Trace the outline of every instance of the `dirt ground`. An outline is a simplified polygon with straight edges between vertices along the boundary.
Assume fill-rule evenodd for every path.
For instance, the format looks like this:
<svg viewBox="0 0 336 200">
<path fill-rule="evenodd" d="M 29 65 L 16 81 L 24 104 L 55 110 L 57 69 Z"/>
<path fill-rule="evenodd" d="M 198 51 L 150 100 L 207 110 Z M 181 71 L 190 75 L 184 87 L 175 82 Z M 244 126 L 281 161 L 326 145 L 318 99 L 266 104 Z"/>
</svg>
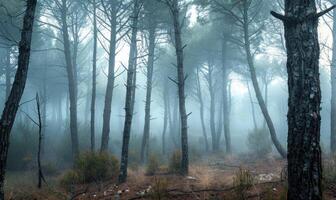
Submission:
<svg viewBox="0 0 336 200">
<path fill-rule="evenodd" d="M 146 176 L 143 168 L 129 170 L 129 175 L 126 183 L 118 186 L 113 181 L 102 183 L 95 183 L 75 188 L 71 194 L 65 194 L 64 192 L 53 189 L 44 189 L 43 192 L 34 190 L 34 196 L 30 197 L 20 198 L 16 195 L 18 192 L 13 189 L 7 199 L 52 199 L 50 200 L 59 199 L 89 200 L 116 200 L 149 199 L 158 200 L 165 199 L 188 200 L 223 200 L 248 199 L 255 200 L 259 199 L 272 200 L 286 200 L 286 174 L 284 170 L 286 162 L 280 159 L 269 158 L 258 161 L 249 161 L 248 158 L 241 160 L 231 157 L 220 158 L 216 157 L 212 157 L 199 163 L 191 165 L 189 176 L 184 177 L 168 174 L 166 168 L 162 167 L 159 172 L 152 176 Z M 253 184 L 247 188 L 234 184 L 234 179 L 237 179 L 237 173 L 240 169 L 248 172 L 253 178 Z M 326 185 L 324 197 L 327 200 L 336 199 L 336 185 Z"/>
</svg>

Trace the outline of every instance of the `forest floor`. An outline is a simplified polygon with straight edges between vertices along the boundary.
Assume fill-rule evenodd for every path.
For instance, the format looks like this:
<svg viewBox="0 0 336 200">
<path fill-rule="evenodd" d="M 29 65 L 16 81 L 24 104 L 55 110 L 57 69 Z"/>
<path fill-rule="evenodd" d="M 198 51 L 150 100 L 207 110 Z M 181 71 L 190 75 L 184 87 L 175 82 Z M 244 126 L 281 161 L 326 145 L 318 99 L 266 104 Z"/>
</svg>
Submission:
<svg viewBox="0 0 336 200">
<path fill-rule="evenodd" d="M 259 199 L 272 200 L 286 200 L 286 186 L 285 182 L 286 176 L 284 171 L 286 163 L 284 160 L 271 158 L 255 161 L 248 157 L 239 159 L 232 157 L 227 157 L 223 158 L 215 156 L 196 164 L 191 164 L 190 169 L 189 176 L 183 177 L 169 174 L 166 168 L 162 167 L 155 175 L 151 176 L 145 175 L 145 171 L 142 167 L 135 170 L 129 170 L 128 181 L 124 184 L 116 186 L 114 181 L 99 183 L 76 187 L 71 194 L 65 192 L 57 187 L 57 178 L 52 179 L 48 178 L 49 186 L 44 186 L 43 190 L 37 190 L 35 186 L 31 184 L 33 174 L 10 174 L 7 189 L 7 199 L 44 200 L 64 199 L 85 200 L 98 199 L 106 200 L 147 199 L 160 200 L 165 199 L 188 200 L 215 200 L 219 199 L 230 200 L 248 199 L 255 200 Z M 336 199 L 336 186 L 325 185 L 324 200 Z M 253 182 L 248 181 L 251 176 Z"/>
</svg>

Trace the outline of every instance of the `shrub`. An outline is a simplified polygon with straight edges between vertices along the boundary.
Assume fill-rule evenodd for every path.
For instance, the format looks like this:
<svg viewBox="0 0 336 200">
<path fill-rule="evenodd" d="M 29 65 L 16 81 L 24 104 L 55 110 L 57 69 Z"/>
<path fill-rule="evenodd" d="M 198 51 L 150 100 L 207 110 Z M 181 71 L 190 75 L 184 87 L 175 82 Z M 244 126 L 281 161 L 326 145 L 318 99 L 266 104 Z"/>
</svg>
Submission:
<svg viewBox="0 0 336 200">
<path fill-rule="evenodd" d="M 153 175 L 158 171 L 159 167 L 159 163 L 158 159 L 156 155 L 151 155 L 148 160 L 147 166 L 146 169 L 146 174 L 149 175 Z"/>
<path fill-rule="evenodd" d="M 119 164 L 118 159 L 106 153 L 92 153 L 88 152 L 90 153 L 84 153 L 79 156 L 75 163 L 74 169 L 84 178 L 84 182 L 86 183 L 98 181 L 103 181 L 111 178 L 117 175 L 118 174 Z"/>
<path fill-rule="evenodd" d="M 336 158 L 335 156 L 332 158 L 324 161 L 323 168 L 323 176 L 324 182 L 328 184 L 329 183 L 336 183 Z"/>
<path fill-rule="evenodd" d="M 66 189 L 71 189 L 71 186 L 77 184 L 83 184 L 93 182 L 97 182 L 107 180 L 117 176 L 119 167 L 119 161 L 115 157 L 110 155 L 106 153 L 82 153 L 75 162 L 74 169 L 67 172 L 63 174 L 60 180 L 61 185 Z"/>
<path fill-rule="evenodd" d="M 73 186 L 77 184 L 83 183 L 84 178 L 80 176 L 80 175 L 77 171 L 73 170 L 69 170 L 62 175 L 60 179 L 60 183 L 61 187 L 67 190 L 67 191 L 71 191 Z"/>
<path fill-rule="evenodd" d="M 169 161 L 169 165 L 168 170 L 170 173 L 180 173 L 181 171 L 181 162 L 182 156 L 180 151 L 175 151 L 171 156 Z"/>
<path fill-rule="evenodd" d="M 248 170 L 241 168 L 239 168 L 239 169 L 235 174 L 233 178 L 233 182 L 234 190 L 237 196 L 237 199 L 245 200 L 247 195 L 247 191 L 253 186 L 254 182 L 254 178 L 252 174 Z"/>
<path fill-rule="evenodd" d="M 248 137 L 248 146 L 251 151 L 257 156 L 260 157 L 264 157 L 268 154 L 272 152 L 272 144 L 269 136 L 269 132 L 268 130 L 263 128 L 264 129 L 254 129 L 254 130 L 249 132 Z"/>
<path fill-rule="evenodd" d="M 155 177 L 154 179 L 152 188 L 149 193 L 150 199 L 157 200 L 161 200 L 167 198 L 168 194 L 168 181 L 165 179 L 161 178 L 157 178 Z"/>
</svg>

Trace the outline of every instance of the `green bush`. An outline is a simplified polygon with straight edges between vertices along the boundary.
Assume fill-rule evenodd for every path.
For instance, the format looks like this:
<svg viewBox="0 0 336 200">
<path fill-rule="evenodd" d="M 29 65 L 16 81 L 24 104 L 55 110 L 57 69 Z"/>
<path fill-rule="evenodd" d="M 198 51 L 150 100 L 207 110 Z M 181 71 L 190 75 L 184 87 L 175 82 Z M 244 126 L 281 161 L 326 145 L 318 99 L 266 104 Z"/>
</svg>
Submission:
<svg viewBox="0 0 336 200">
<path fill-rule="evenodd" d="M 153 175 L 158 171 L 159 167 L 159 163 L 158 159 L 156 155 L 151 155 L 148 160 L 147 166 L 146 169 L 146 174 L 149 175 Z"/>
<path fill-rule="evenodd" d="M 149 193 L 149 195 L 150 199 L 155 200 L 162 200 L 167 198 L 168 196 L 168 181 L 166 179 L 162 178 L 157 178 L 155 177 L 152 188 Z"/>
<path fill-rule="evenodd" d="M 169 161 L 169 165 L 168 169 L 170 173 L 180 173 L 181 171 L 181 162 L 182 156 L 180 151 L 175 151 L 171 156 Z"/>
<path fill-rule="evenodd" d="M 325 183 L 328 184 L 335 184 L 336 182 L 336 158 L 335 156 L 329 159 L 324 161 L 323 166 L 323 178 Z"/>
<path fill-rule="evenodd" d="M 86 183 L 98 181 L 102 181 L 115 177 L 118 173 L 119 166 L 119 162 L 117 158 L 106 153 L 95 153 L 87 152 L 89 153 L 84 153 L 79 156 L 75 163 L 74 169 L 84 178 L 84 182 Z"/>
<path fill-rule="evenodd" d="M 233 179 L 233 182 L 234 190 L 237 196 L 237 199 L 244 200 L 247 198 L 247 191 L 253 186 L 254 182 L 254 178 L 252 174 L 248 170 L 241 168 L 239 168 L 239 170 L 235 172 Z"/>
<path fill-rule="evenodd" d="M 81 176 L 77 171 L 73 170 L 70 170 L 66 172 L 60 177 L 60 183 L 61 187 L 62 187 L 68 191 L 71 191 L 73 186 L 77 184 L 80 184 L 84 182 L 84 178 L 82 177 Z"/>
<path fill-rule="evenodd" d="M 119 162 L 117 158 L 106 153 L 93 153 L 87 152 L 89 153 L 84 153 L 79 156 L 74 165 L 74 169 L 67 172 L 61 177 L 60 183 L 64 188 L 69 189 L 72 185 L 77 184 L 83 184 L 87 183 L 103 181 L 116 177 L 118 174 L 119 166 Z"/>
<path fill-rule="evenodd" d="M 264 129 L 254 129 L 254 130 L 249 132 L 248 137 L 248 146 L 252 153 L 259 157 L 264 157 L 270 153 L 272 152 L 272 143 L 269 136 L 269 132 L 268 130 L 263 128 Z"/>
</svg>

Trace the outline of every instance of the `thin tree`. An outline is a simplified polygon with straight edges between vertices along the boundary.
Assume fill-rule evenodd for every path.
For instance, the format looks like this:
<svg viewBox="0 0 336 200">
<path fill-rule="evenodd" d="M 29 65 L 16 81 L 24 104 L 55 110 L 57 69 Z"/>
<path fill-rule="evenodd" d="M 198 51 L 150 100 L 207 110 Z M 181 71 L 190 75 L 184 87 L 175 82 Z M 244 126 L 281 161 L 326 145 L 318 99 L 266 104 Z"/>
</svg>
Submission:
<svg viewBox="0 0 336 200">
<path fill-rule="evenodd" d="M 0 123 L 0 187 L 0 200 L 4 200 L 4 186 L 5 172 L 9 145 L 10 135 L 14 122 L 19 106 L 20 101 L 25 88 L 26 83 L 30 57 L 30 52 L 32 36 L 36 5 L 38 0 L 27 0 L 26 10 L 23 21 L 23 27 L 21 33 L 21 40 L 19 44 L 19 48 L 18 67 L 10 94 L 8 98 L 1 116 Z"/>
<path fill-rule="evenodd" d="M 148 52 L 147 71 L 146 76 L 147 80 L 146 89 L 145 112 L 145 119 L 143 135 L 141 150 L 141 162 L 144 163 L 149 156 L 149 144 L 150 132 L 151 110 L 152 95 L 153 81 L 153 76 L 155 56 L 156 36 L 156 30 L 158 22 L 157 22 L 155 13 L 157 8 L 154 3 L 155 2 L 149 2 L 144 4 L 145 14 L 146 17 L 145 20 L 148 20 L 148 42 L 149 40 L 148 48 Z"/>
<path fill-rule="evenodd" d="M 322 173 L 321 158 L 320 135 L 321 118 L 320 114 L 321 106 L 321 94 L 319 72 L 319 60 L 320 52 L 318 38 L 318 18 L 334 8 L 334 6 L 317 14 L 316 4 L 315 0 L 285 0 L 285 16 L 271 11 L 272 15 L 279 19 L 284 23 L 287 52 L 287 62 L 288 84 L 289 95 L 288 102 L 288 157 L 288 200 L 308 200 L 306 199 L 318 200 L 322 200 Z"/>
<path fill-rule="evenodd" d="M 182 43 L 182 35 L 180 19 L 180 13 L 179 0 L 165 0 L 165 2 L 168 6 L 171 13 L 173 19 L 174 35 L 175 38 L 174 43 L 176 52 L 177 66 L 176 64 L 177 70 L 177 81 L 175 81 L 178 86 L 178 91 L 179 107 L 181 123 L 181 149 L 182 153 L 181 164 L 181 175 L 187 175 L 189 166 L 188 149 L 188 115 L 186 111 L 185 98 L 186 100 L 185 93 L 185 84 L 186 78 L 184 71 L 184 57 L 183 52 L 185 47 Z"/>
<path fill-rule="evenodd" d="M 91 118 L 90 122 L 91 142 L 91 151 L 94 152 L 95 150 L 95 112 L 96 102 L 96 98 L 97 70 L 97 45 L 98 37 L 97 18 L 97 4 L 96 0 L 93 0 L 93 48 L 93 58 L 92 63 L 93 61 L 92 70 L 92 85 L 91 104 Z"/>
<path fill-rule="evenodd" d="M 121 156 L 120 171 L 118 181 L 119 179 L 119 183 L 123 183 L 127 180 L 128 157 L 129 144 L 133 115 L 134 100 L 135 86 L 135 81 L 137 53 L 137 42 L 138 22 L 139 14 L 141 6 L 139 0 L 134 0 L 133 3 L 132 21 L 131 25 L 132 29 L 131 38 L 129 58 L 129 62 L 127 72 L 126 94 L 125 103 L 125 119 L 123 133 L 123 139 Z"/>
</svg>

